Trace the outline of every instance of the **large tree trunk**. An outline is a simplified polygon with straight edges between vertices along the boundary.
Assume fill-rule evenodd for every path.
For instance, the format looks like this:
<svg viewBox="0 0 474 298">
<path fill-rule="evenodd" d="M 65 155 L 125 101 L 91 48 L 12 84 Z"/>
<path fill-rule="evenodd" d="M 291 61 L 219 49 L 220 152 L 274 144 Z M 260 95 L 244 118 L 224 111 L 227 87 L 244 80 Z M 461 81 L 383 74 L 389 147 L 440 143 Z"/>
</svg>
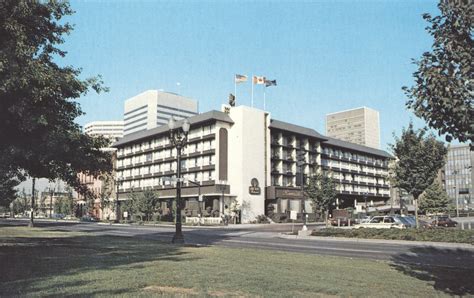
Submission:
<svg viewBox="0 0 474 298">
<path fill-rule="evenodd" d="M 326 211 L 324 211 L 325 223 L 326 228 L 328 228 L 328 217 L 329 213 L 326 209 Z"/>
<path fill-rule="evenodd" d="M 30 227 L 34 227 L 34 218 L 35 200 L 35 179 L 33 176 L 32 183 L 32 189 L 31 204 L 31 208 L 30 221 L 28 226 Z"/>
<path fill-rule="evenodd" d="M 415 212 L 416 228 L 417 230 L 419 227 L 418 210 L 418 197 L 420 196 L 414 196 L 414 202 Z"/>
</svg>

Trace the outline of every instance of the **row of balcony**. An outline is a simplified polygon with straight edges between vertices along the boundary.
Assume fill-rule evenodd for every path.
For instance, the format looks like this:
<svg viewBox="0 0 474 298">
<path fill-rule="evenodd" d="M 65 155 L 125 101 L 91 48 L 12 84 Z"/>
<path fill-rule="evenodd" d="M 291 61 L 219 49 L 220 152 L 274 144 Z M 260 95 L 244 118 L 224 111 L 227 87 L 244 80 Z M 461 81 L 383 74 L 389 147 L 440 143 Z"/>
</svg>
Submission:
<svg viewBox="0 0 474 298">
<path fill-rule="evenodd" d="M 379 197 L 384 197 L 389 198 L 390 196 L 389 194 L 385 194 L 370 192 L 363 192 L 353 191 L 339 190 L 341 191 L 337 191 L 341 194 L 354 195 L 372 197 L 374 196 Z"/>
<path fill-rule="evenodd" d="M 172 175 L 176 175 L 176 170 L 169 170 L 167 171 L 163 171 L 152 173 L 145 174 L 131 175 L 127 177 L 123 178 L 122 182 L 123 181 L 128 181 L 132 180 L 148 178 L 152 178 L 167 177 Z M 187 168 L 182 168 L 181 170 L 181 174 L 183 175 L 188 173 L 192 173 L 204 171 L 215 170 L 215 165 L 209 165 L 205 166 L 199 166 Z"/>
<path fill-rule="evenodd" d="M 356 158 L 349 158 L 338 155 L 333 154 L 329 154 L 322 152 L 320 156 L 328 158 L 335 160 L 342 161 L 346 161 L 363 165 L 367 165 L 375 167 L 384 168 L 388 168 L 388 167 L 387 163 L 383 162 L 376 162 L 358 159 Z"/>
<path fill-rule="evenodd" d="M 157 186 L 153 186 L 135 187 L 123 188 L 119 187 L 119 193 L 130 192 L 134 192 L 143 191 L 149 189 L 153 190 L 168 189 L 172 189 L 176 187 L 173 185 L 155 185 Z M 202 186 L 208 186 L 213 185 L 215 184 L 215 180 L 209 180 L 205 181 L 201 181 L 200 184 Z M 181 185 L 182 188 L 191 187 L 189 188 L 196 187 L 196 186 L 190 183 L 185 183 Z"/>
<path fill-rule="evenodd" d="M 154 159 L 153 161 L 137 162 L 132 164 L 119 166 L 118 165 L 117 170 L 128 169 L 144 166 L 149 165 L 158 164 L 168 162 L 174 162 L 178 159 L 177 158 L 176 156 L 170 156 L 170 157 Z M 210 149 L 203 151 L 199 152 L 195 152 L 187 154 L 183 154 L 182 153 L 181 158 L 183 161 L 187 159 L 196 157 L 201 156 L 205 156 L 215 154 L 215 149 Z"/>
<path fill-rule="evenodd" d="M 332 170 L 345 173 L 350 173 L 368 176 L 375 177 L 383 177 L 387 174 L 381 173 L 374 173 L 370 172 L 343 168 L 331 166 L 323 165 L 321 167 L 324 169 L 328 170 Z"/>
<path fill-rule="evenodd" d="M 118 158 L 125 158 L 127 157 L 155 151 L 176 148 L 170 143 L 166 143 L 168 144 L 160 145 L 156 146 L 145 149 L 142 149 L 122 154 L 118 154 Z M 214 133 L 203 136 L 200 136 L 193 138 L 188 139 L 187 143 L 190 144 L 195 143 L 199 141 L 204 141 L 206 140 L 215 139 L 215 133 Z"/>
</svg>

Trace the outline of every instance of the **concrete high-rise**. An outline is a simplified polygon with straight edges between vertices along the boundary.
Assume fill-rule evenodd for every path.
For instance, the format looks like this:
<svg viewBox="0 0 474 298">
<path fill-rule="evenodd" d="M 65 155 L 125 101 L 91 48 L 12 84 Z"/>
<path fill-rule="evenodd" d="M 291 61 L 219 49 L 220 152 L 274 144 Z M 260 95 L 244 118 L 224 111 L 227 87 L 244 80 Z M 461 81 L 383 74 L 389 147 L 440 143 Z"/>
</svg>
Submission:
<svg viewBox="0 0 474 298">
<path fill-rule="evenodd" d="M 124 110 L 124 135 L 151 129 L 168 123 L 168 121 L 173 115 L 175 119 L 179 120 L 193 116 L 198 114 L 198 102 L 193 99 L 181 96 L 177 94 L 155 90 L 148 90 L 125 101 Z"/>
<path fill-rule="evenodd" d="M 470 151 L 470 146 L 466 144 L 467 145 L 453 145 L 448 148 L 447 160 L 441 175 L 445 190 L 455 206 L 457 200 L 460 209 L 474 208 L 474 174 L 473 170 L 474 162 L 474 151 Z"/>
<path fill-rule="evenodd" d="M 88 123 L 84 125 L 84 132 L 89 135 L 94 136 L 102 136 L 106 138 L 110 139 L 114 142 L 123 137 L 124 131 L 124 121 L 94 121 Z"/>
<path fill-rule="evenodd" d="M 380 136 L 379 113 L 378 111 L 365 107 L 332 113 L 326 115 L 326 135 L 332 137 L 349 142 L 374 148 L 379 149 L 380 147 Z"/>
</svg>

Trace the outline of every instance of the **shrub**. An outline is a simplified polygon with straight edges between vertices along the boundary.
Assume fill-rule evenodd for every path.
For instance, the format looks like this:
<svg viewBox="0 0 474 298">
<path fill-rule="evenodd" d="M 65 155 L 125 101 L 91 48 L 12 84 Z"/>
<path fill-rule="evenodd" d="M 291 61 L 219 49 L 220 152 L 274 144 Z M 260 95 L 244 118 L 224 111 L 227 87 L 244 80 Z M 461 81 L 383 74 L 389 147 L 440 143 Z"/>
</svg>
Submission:
<svg viewBox="0 0 474 298">
<path fill-rule="evenodd" d="M 256 221 L 255 219 L 256 223 L 262 224 L 261 223 L 267 224 L 270 223 L 268 219 L 265 215 L 259 215 L 256 217 Z"/>
<path fill-rule="evenodd" d="M 344 229 L 326 228 L 327 229 L 316 230 L 312 232 L 312 236 L 339 237 L 375 239 L 399 240 L 422 241 L 450 242 L 461 243 L 467 243 L 474 244 L 474 230 L 462 230 L 446 228 L 422 229 L 406 229 L 402 230 L 398 229 L 374 229 L 368 228 L 352 229 L 348 230 Z"/>
</svg>

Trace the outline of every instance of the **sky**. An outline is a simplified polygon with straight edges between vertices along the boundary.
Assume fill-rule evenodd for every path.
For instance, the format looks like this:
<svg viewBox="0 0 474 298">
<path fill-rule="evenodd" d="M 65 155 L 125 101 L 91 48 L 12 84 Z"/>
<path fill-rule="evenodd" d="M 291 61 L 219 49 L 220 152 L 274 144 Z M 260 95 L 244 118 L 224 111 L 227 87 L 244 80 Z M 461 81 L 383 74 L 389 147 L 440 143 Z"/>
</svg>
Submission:
<svg viewBox="0 0 474 298">
<path fill-rule="evenodd" d="M 85 78 L 100 74 L 110 92 L 98 94 L 90 92 L 78 100 L 85 114 L 76 120 L 80 125 L 97 120 L 119 120 L 123 118 L 123 104 L 126 99 L 150 89 L 162 89 L 199 100 L 199 111 L 220 110 L 221 104 L 226 103 L 229 94 L 234 92 L 234 74 L 257 75 L 276 80 L 278 86 L 266 88 L 266 110 L 271 113 L 272 118 L 315 129 L 325 134 L 325 115 L 334 112 L 364 106 L 380 111 L 381 149 L 388 150 L 387 144 L 393 143 L 393 133 L 400 134 L 402 128 L 412 119 L 417 127 L 422 127 L 424 122 L 405 109 L 406 97 L 401 88 L 413 84 L 412 74 L 416 69 L 411 58 L 418 58 L 431 48 L 432 39 L 425 30 L 427 24 L 422 18 L 423 13 L 439 14 L 435 1 L 392 1 L 71 1 L 71 7 L 77 13 L 65 19 L 76 27 L 61 47 L 69 53 L 60 63 L 82 68 L 81 77 Z M 251 105 L 251 83 L 237 85 L 237 105 Z M 263 86 L 254 86 L 254 107 L 263 109 Z"/>
</svg>

